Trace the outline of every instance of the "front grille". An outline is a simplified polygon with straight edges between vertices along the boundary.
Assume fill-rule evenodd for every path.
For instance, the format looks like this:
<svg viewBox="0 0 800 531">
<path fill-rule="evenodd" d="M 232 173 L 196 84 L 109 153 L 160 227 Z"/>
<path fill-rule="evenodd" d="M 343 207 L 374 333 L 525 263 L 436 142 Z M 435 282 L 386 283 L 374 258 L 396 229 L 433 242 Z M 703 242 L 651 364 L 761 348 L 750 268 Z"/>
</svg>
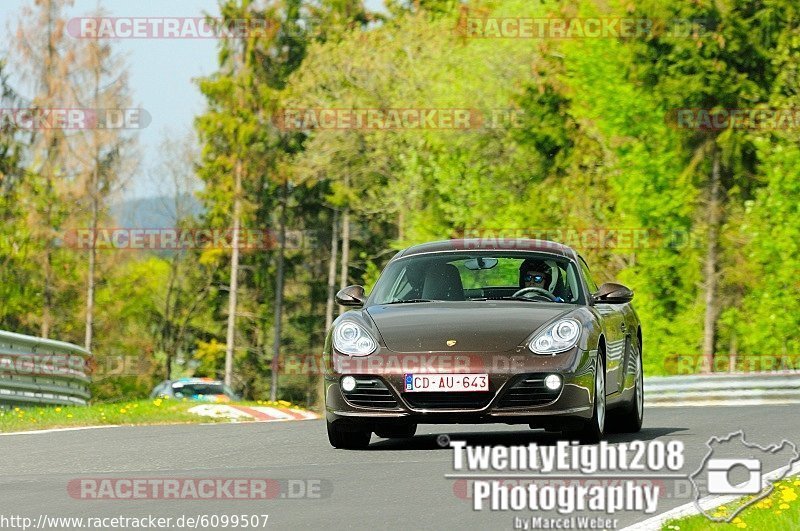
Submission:
<svg viewBox="0 0 800 531">
<path fill-rule="evenodd" d="M 356 406 L 386 409 L 394 409 L 398 407 L 397 401 L 381 379 L 377 378 L 363 377 L 356 377 L 356 388 L 349 392 L 342 391 L 345 398 L 349 403 Z"/>
<path fill-rule="evenodd" d="M 506 408 L 525 407 L 543 405 L 553 402 L 559 396 L 561 389 L 553 390 L 548 389 L 544 384 L 545 374 L 528 374 L 518 378 L 516 382 L 510 387 L 500 400 L 497 407 Z"/>
<path fill-rule="evenodd" d="M 413 408 L 422 409 L 481 409 L 487 406 L 495 394 L 490 392 L 414 392 L 412 393 L 405 393 L 403 397 Z"/>
</svg>

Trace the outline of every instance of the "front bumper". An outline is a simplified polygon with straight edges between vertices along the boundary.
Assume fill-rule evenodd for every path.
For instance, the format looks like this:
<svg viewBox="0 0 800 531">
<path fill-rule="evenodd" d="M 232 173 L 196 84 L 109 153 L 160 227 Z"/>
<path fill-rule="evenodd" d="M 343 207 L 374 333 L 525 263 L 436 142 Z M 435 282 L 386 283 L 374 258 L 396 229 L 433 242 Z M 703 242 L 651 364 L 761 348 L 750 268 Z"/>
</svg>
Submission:
<svg viewBox="0 0 800 531">
<path fill-rule="evenodd" d="M 459 353 L 399 354 L 383 349 L 365 358 L 355 359 L 334 352 L 325 379 L 326 417 L 329 421 L 365 425 L 404 423 L 494 423 L 527 424 L 534 426 L 555 429 L 569 425 L 576 420 L 592 418 L 594 370 L 597 351 L 586 351 L 576 348 L 554 356 L 539 356 L 522 349 L 503 353 Z M 489 378 L 489 392 L 433 393 L 406 392 L 403 387 L 406 374 L 487 373 Z M 549 392 L 542 383 L 547 374 L 559 374 L 563 385 L 555 392 Z M 339 384 L 344 375 L 354 376 L 359 384 L 354 392 L 345 393 Z M 440 363 L 443 358 L 451 363 Z"/>
</svg>

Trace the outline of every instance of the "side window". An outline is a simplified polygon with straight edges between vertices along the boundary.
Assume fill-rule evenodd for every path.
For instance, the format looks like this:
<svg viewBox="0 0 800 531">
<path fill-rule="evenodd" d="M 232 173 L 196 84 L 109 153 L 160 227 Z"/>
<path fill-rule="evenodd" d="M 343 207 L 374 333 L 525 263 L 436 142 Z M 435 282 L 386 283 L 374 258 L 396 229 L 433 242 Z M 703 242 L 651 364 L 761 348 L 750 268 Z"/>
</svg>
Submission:
<svg viewBox="0 0 800 531">
<path fill-rule="evenodd" d="M 580 263 L 583 275 L 587 283 L 590 293 L 595 293 L 598 289 L 597 285 L 592 278 L 589 270 L 588 266 L 585 261 L 581 256 L 580 259 Z"/>
<path fill-rule="evenodd" d="M 581 292 L 580 287 L 580 283 L 575 266 L 571 263 L 567 266 L 566 279 L 566 286 L 568 295 L 567 302 L 577 302 L 580 297 Z"/>
<path fill-rule="evenodd" d="M 407 276 L 407 268 L 404 267 L 402 272 L 397 278 L 393 287 L 392 287 L 390 300 L 402 300 L 408 298 L 409 293 L 412 291 L 413 287 Z"/>
</svg>

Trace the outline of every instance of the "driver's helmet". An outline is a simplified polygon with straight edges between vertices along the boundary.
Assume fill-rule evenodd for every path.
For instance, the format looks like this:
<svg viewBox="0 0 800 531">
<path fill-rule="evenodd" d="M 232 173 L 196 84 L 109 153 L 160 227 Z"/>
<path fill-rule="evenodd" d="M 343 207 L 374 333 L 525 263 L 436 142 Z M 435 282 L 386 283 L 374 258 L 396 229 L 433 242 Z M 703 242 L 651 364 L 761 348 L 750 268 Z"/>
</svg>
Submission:
<svg viewBox="0 0 800 531">
<path fill-rule="evenodd" d="M 548 291 L 552 282 L 552 278 L 551 267 L 542 260 L 538 259 L 527 259 L 520 265 L 519 288 L 532 287 L 539 287 Z"/>
</svg>

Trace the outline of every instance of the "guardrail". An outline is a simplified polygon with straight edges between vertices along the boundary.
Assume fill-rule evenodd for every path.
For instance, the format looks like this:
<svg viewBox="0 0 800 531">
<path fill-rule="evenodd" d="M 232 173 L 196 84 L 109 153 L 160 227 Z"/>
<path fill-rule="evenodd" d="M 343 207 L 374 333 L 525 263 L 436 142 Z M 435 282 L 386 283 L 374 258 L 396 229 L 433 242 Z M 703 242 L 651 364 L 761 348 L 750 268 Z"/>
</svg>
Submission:
<svg viewBox="0 0 800 531">
<path fill-rule="evenodd" d="M 794 371 L 782 372 L 705 374 L 699 375 L 654 377 L 644 378 L 645 402 L 651 405 L 665 404 L 712 403 L 722 401 L 749 401 L 768 400 L 773 401 L 800 402 L 800 372 Z"/>
<path fill-rule="evenodd" d="M 0 407 L 40 405 L 86 405 L 91 396 L 88 387 L 90 379 L 87 373 L 91 353 L 83 348 L 70 343 L 14 333 L 0 330 Z"/>
</svg>

